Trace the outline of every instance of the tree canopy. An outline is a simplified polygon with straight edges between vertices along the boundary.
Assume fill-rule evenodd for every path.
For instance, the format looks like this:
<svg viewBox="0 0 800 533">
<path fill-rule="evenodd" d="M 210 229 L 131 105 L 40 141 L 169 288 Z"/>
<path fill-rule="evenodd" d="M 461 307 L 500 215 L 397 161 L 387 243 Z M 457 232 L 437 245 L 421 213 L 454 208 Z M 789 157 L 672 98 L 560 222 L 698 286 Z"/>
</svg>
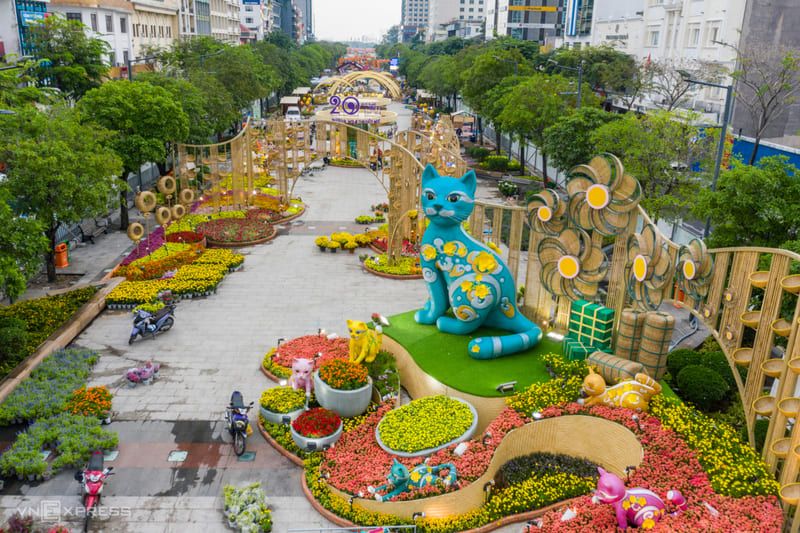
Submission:
<svg viewBox="0 0 800 533">
<path fill-rule="evenodd" d="M 551 163 L 558 169 L 565 172 L 580 164 L 587 163 L 593 156 L 597 155 L 598 150 L 592 137 L 594 131 L 605 124 L 620 118 L 620 114 L 610 113 L 594 107 L 583 107 L 570 114 L 561 115 L 554 124 L 545 129 L 542 138 L 542 150 L 550 156 Z"/>
</svg>

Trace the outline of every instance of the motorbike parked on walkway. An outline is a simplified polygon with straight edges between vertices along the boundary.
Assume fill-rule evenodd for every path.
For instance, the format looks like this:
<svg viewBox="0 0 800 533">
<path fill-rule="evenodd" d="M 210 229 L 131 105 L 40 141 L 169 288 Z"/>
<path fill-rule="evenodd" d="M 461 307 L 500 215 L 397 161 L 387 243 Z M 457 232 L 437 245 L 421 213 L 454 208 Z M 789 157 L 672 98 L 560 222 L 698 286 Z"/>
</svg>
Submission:
<svg viewBox="0 0 800 533">
<path fill-rule="evenodd" d="M 238 391 L 234 391 L 231 396 L 230 404 L 226 409 L 225 419 L 227 424 L 227 428 L 233 440 L 233 447 L 236 455 L 240 456 L 245 452 L 247 436 L 252 433 L 252 429 L 250 425 L 248 415 L 249 411 L 255 403 L 251 401 L 249 405 L 245 406 L 242 394 Z"/>
<path fill-rule="evenodd" d="M 171 294 L 160 297 L 165 305 L 154 314 L 141 309 L 137 310 L 134 315 L 134 321 L 133 326 L 128 343 L 132 344 L 140 334 L 144 338 L 146 334 L 155 338 L 156 334 L 168 331 L 174 324 L 174 315 L 176 306 L 173 302 Z"/>
<path fill-rule="evenodd" d="M 115 474 L 112 472 L 113 467 L 104 468 L 104 459 L 102 451 L 94 451 L 86 467 L 83 471 L 76 472 L 75 478 L 80 484 L 83 497 L 83 503 L 85 515 L 84 522 L 84 532 L 88 531 L 89 524 L 91 517 L 95 514 L 99 504 L 105 480 L 110 476 Z"/>
</svg>

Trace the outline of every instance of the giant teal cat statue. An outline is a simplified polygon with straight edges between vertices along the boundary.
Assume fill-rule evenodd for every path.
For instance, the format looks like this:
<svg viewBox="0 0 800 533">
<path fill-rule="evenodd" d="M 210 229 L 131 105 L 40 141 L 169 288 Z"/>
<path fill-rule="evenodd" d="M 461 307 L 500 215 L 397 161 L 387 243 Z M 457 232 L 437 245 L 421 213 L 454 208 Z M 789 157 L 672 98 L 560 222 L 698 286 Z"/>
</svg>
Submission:
<svg viewBox="0 0 800 533">
<path fill-rule="evenodd" d="M 440 332 L 467 336 L 483 326 L 508 330 L 514 334 L 495 337 L 478 337 L 469 342 L 469 355 L 477 359 L 492 359 L 522 351 L 536 345 L 542 338 L 542 330 L 519 312 L 516 306 L 516 286 L 510 271 L 501 258 L 490 249 L 467 234 L 461 225 L 472 213 L 477 181 L 474 171 L 470 171 L 460 178 L 440 176 L 432 165 L 427 165 L 422 176 L 422 207 L 430 223 L 423 235 L 420 250 L 422 272 L 431 296 L 423 308 L 415 313 L 415 320 L 421 324 L 436 325 Z M 452 306 L 454 318 L 445 314 Z"/>
</svg>

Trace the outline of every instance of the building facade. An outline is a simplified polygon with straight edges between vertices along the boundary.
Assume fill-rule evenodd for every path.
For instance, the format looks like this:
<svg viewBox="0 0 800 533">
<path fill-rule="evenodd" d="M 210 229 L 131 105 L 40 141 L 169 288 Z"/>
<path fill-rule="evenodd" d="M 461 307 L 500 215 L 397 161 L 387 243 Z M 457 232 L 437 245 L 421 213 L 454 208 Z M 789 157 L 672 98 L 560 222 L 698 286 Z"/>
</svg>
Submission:
<svg viewBox="0 0 800 533">
<path fill-rule="evenodd" d="M 30 41 L 29 32 L 30 25 L 46 17 L 47 3 L 41 1 L 27 0 L 0 0 L 0 57 L 8 56 L 10 58 L 32 55 L 33 51 Z"/>
<path fill-rule="evenodd" d="M 237 45 L 240 41 L 240 17 L 241 7 L 240 0 L 210 0 L 210 18 L 211 36 L 218 41 Z"/>
<path fill-rule="evenodd" d="M 483 27 L 486 15 L 484 7 L 485 0 L 429 0 L 429 6 L 428 23 L 426 31 L 426 41 L 431 42 L 443 40 L 461 33 L 465 34 L 469 33 L 474 34 L 479 33 L 476 28 Z"/>
<path fill-rule="evenodd" d="M 240 16 L 240 21 L 241 25 L 247 28 L 249 35 L 255 38 L 255 40 L 263 40 L 265 36 L 270 32 L 271 26 L 271 14 L 269 1 L 264 2 L 249 0 L 242 0 Z"/>
<path fill-rule="evenodd" d="M 112 66 L 125 66 L 133 50 L 131 23 L 133 11 L 128 0 L 105 0 L 101 2 L 97 0 L 51 0 L 48 6 L 48 12 L 60 14 L 69 20 L 75 20 L 84 24 L 87 28 L 87 34 L 104 40 L 109 46 L 109 52 L 108 63 Z"/>
<path fill-rule="evenodd" d="M 491 39 L 497 36 L 509 36 L 520 39 L 534 41 L 544 44 L 552 43 L 563 36 L 564 28 L 564 12 L 566 0 L 494 0 L 494 4 L 487 7 L 486 27 L 485 34 L 487 39 Z"/>
<path fill-rule="evenodd" d="M 147 50 L 169 48 L 179 36 L 179 13 L 180 5 L 178 0 L 129 0 L 133 13 L 131 23 L 131 29 L 133 49 L 132 58 L 140 58 L 145 56 Z"/>
<path fill-rule="evenodd" d="M 299 11 L 302 22 L 303 29 L 302 42 L 310 41 L 314 41 L 314 23 L 313 0 L 295 0 L 295 3 Z"/>
<path fill-rule="evenodd" d="M 401 41 L 406 42 L 411 41 L 417 34 L 425 32 L 428 26 L 429 18 L 430 0 L 402 0 L 401 27 Z"/>
<path fill-rule="evenodd" d="M 211 36 L 211 28 L 210 7 L 209 0 L 180 0 L 181 2 L 179 13 L 179 37 Z"/>
</svg>

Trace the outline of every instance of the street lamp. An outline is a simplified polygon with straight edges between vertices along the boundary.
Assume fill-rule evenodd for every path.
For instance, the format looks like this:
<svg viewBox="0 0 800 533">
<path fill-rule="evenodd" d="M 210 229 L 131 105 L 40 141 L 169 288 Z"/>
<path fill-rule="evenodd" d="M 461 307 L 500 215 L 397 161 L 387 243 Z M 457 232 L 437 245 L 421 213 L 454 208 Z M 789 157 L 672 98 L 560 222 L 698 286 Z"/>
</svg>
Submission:
<svg viewBox="0 0 800 533">
<path fill-rule="evenodd" d="M 678 70 L 679 75 L 689 84 L 713 87 L 726 90 L 724 110 L 722 120 L 721 129 L 711 187 L 712 192 L 716 191 L 717 184 L 721 169 L 722 160 L 724 155 L 724 150 L 732 103 L 732 99 L 733 85 L 724 85 L 700 80 L 692 79 L 690 73 L 684 70 Z M 710 233 L 711 220 L 709 215 L 706 220 L 704 231 L 704 238 L 708 237 Z"/>
<path fill-rule="evenodd" d="M 548 59 L 548 62 L 553 64 L 559 68 L 579 73 L 578 74 L 577 103 L 576 108 L 580 109 L 582 102 L 582 85 L 585 61 L 581 60 L 578 67 L 573 67 L 562 65 L 556 61 L 552 59 Z"/>
</svg>

